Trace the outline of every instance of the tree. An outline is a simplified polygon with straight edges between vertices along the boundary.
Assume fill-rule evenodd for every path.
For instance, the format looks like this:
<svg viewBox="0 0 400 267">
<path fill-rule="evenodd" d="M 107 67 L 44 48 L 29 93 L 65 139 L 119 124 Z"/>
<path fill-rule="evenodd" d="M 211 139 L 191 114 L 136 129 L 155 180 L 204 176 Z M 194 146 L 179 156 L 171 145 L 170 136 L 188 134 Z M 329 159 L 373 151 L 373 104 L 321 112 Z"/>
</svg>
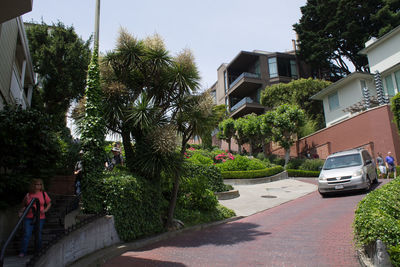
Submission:
<svg viewBox="0 0 400 267">
<path fill-rule="evenodd" d="M 81 140 L 82 142 L 82 147 L 84 151 L 83 160 L 82 199 L 86 212 L 101 212 L 103 209 L 102 192 L 100 184 L 105 160 L 104 152 L 105 124 L 102 118 L 103 113 L 102 106 L 102 91 L 100 87 L 100 78 L 98 58 L 98 45 L 96 42 L 88 72 L 86 94 L 85 116 L 83 120 Z"/>
<path fill-rule="evenodd" d="M 177 112 L 173 117 L 175 117 L 175 123 L 178 132 L 181 136 L 181 143 L 179 157 L 181 165 L 177 168 L 174 174 L 172 197 L 169 206 L 167 222 L 167 227 L 171 227 L 179 188 L 183 163 L 188 141 L 194 136 L 209 132 L 213 127 L 214 129 L 215 118 L 212 111 L 213 104 L 209 94 L 203 94 L 201 95 L 189 95 L 181 98 L 180 102 L 180 107 Z"/>
<path fill-rule="evenodd" d="M 323 106 L 321 101 L 311 100 L 310 97 L 330 85 L 331 82 L 323 80 L 309 78 L 305 79 L 294 80 L 289 83 L 280 83 L 269 86 L 267 86 L 261 95 L 261 103 L 271 109 L 283 104 L 292 104 L 298 106 L 305 111 L 308 117 L 309 118 L 317 123 L 317 128 L 320 129 L 325 127 L 324 116 L 321 110 L 323 110 Z"/>
<path fill-rule="evenodd" d="M 285 104 L 278 107 L 274 110 L 268 112 L 270 117 L 274 119 L 272 121 L 273 125 L 272 130 L 272 135 L 273 141 L 277 142 L 281 147 L 285 149 L 285 168 L 290 158 L 290 147 L 294 144 L 295 138 L 301 127 L 304 123 L 305 117 L 304 111 L 296 106 L 292 105 Z"/>
<path fill-rule="evenodd" d="M 91 52 L 89 47 L 90 41 L 83 41 L 76 33 L 73 27 L 69 27 L 60 22 L 51 26 L 47 25 L 42 22 L 42 24 L 30 24 L 26 29 L 33 64 L 35 72 L 39 74 L 39 83 L 33 95 L 33 107 L 41 109 L 54 117 L 49 124 L 66 127 L 66 123 L 65 116 L 72 100 L 80 99 L 83 96 L 86 84 L 86 78 Z"/>
<path fill-rule="evenodd" d="M 243 132 L 245 136 L 246 136 L 248 140 L 250 145 L 250 149 L 249 153 L 252 157 L 253 154 L 253 150 L 256 144 L 262 142 L 262 140 L 261 125 L 260 117 L 253 113 L 248 115 L 247 114 L 244 118 L 243 123 Z"/>
<path fill-rule="evenodd" d="M 267 152 L 265 148 L 265 144 L 268 142 L 272 140 L 272 132 L 273 118 L 273 114 L 269 112 L 266 113 L 259 116 L 260 129 L 260 133 L 262 148 L 263 148 L 264 156 L 267 157 Z"/>
<path fill-rule="evenodd" d="M 217 128 L 220 122 L 225 118 L 226 118 L 226 106 L 224 105 L 217 105 L 212 107 L 212 118 L 210 118 L 209 123 L 213 125 L 212 126 L 209 131 L 202 134 L 201 135 L 202 146 L 205 148 L 211 149 L 212 147 L 212 131 L 216 128 Z"/>
<path fill-rule="evenodd" d="M 241 118 L 236 119 L 234 124 L 235 126 L 235 133 L 234 138 L 235 138 L 238 145 L 238 151 L 240 155 L 242 152 L 242 146 L 246 143 L 248 142 L 248 138 L 246 134 L 245 133 L 246 122 L 244 121 L 247 120 L 243 117 L 239 117 Z"/>
<path fill-rule="evenodd" d="M 121 134 L 125 151 L 127 165 L 131 171 L 151 181 L 155 188 L 160 189 L 161 173 L 174 174 L 174 188 L 171 199 L 168 220 L 169 225 L 172 221 L 183 161 L 187 142 L 194 134 L 199 135 L 205 134 L 215 123 L 208 123 L 204 117 L 211 118 L 211 106 L 200 100 L 200 96 L 193 95 L 198 90 L 200 77 L 192 53 L 188 50 L 184 50 L 175 57 L 170 57 L 161 38 L 157 34 L 144 40 L 138 40 L 122 29 L 115 49 L 104 56 L 102 67 L 103 111 L 103 117 L 108 130 L 113 133 Z M 182 141 L 179 154 L 175 152 L 177 132 L 181 134 Z M 204 107 L 210 107 L 205 112 Z M 132 147 L 132 142 L 136 144 Z"/>
<path fill-rule="evenodd" d="M 380 37 L 392 29 L 400 24 L 400 5 L 398 1 L 388 0 L 373 0 L 369 1 L 349 0 L 308 0 L 306 5 L 301 8 L 302 16 L 299 22 L 293 25 L 294 29 L 298 35 L 299 41 L 299 56 L 312 66 L 315 72 L 316 77 L 323 78 L 334 81 L 350 73 L 350 67 L 347 62 L 351 63 L 356 71 L 368 71 L 367 58 L 363 55 L 357 53 L 363 48 L 366 41 L 373 37 Z"/>
<path fill-rule="evenodd" d="M 228 118 L 219 123 L 218 128 L 219 126 L 219 131 L 217 135 L 218 138 L 223 140 L 227 142 L 228 144 L 228 149 L 230 153 L 231 151 L 231 140 L 232 138 L 235 134 L 235 122 L 232 118 Z"/>
</svg>

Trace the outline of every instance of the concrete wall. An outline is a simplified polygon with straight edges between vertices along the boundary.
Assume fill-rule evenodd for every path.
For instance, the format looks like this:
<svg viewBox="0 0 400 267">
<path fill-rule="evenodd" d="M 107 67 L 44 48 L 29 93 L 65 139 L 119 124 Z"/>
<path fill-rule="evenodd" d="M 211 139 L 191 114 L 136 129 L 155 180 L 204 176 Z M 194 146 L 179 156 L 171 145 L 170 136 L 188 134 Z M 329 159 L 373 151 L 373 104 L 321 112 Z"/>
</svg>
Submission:
<svg viewBox="0 0 400 267">
<path fill-rule="evenodd" d="M 2 248 L 7 239 L 17 223 L 19 219 L 18 214 L 18 212 L 21 207 L 20 205 L 16 205 L 18 206 L 11 207 L 6 210 L 1 212 L 0 215 L 0 247 Z"/>
<path fill-rule="evenodd" d="M 101 249 L 121 242 L 115 229 L 113 216 L 105 216 L 94 221 L 71 233 L 63 238 L 49 249 L 44 256 L 42 256 L 35 266 L 42 267 L 46 266 L 50 267 L 57 266 L 66 266 L 87 255 Z"/>
</svg>

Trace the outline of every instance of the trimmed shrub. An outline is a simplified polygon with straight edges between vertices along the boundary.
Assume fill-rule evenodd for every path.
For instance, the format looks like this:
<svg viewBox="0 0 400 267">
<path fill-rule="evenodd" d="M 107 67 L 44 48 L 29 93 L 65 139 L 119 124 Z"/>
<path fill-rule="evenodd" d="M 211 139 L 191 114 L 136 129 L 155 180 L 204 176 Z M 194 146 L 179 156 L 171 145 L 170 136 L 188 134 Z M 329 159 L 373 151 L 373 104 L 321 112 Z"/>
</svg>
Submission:
<svg viewBox="0 0 400 267">
<path fill-rule="evenodd" d="M 286 169 L 299 169 L 300 165 L 302 165 L 304 163 L 305 159 L 297 158 L 291 158 L 288 163 Z"/>
<path fill-rule="evenodd" d="M 213 160 L 207 157 L 202 155 L 202 154 L 197 153 L 195 154 L 186 160 L 193 164 L 204 165 L 211 165 L 213 164 Z"/>
<path fill-rule="evenodd" d="M 178 196 L 177 205 L 184 209 L 188 210 L 209 211 L 215 208 L 218 202 L 216 197 L 213 192 L 208 187 L 208 182 L 206 177 L 202 175 L 198 175 L 194 177 L 183 177 L 180 186 Z"/>
<path fill-rule="evenodd" d="M 320 171 L 313 171 L 301 170 L 287 169 L 288 175 L 290 177 L 318 177 L 320 173 Z"/>
<path fill-rule="evenodd" d="M 256 156 L 257 159 L 264 161 L 266 158 L 264 154 L 265 153 L 258 153 Z"/>
<path fill-rule="evenodd" d="M 285 162 L 285 159 L 283 158 L 281 158 L 276 155 L 270 154 L 272 155 L 269 155 L 267 159 L 268 159 L 270 163 L 277 165 L 279 165 L 284 166 Z"/>
<path fill-rule="evenodd" d="M 232 217 L 236 215 L 234 211 L 223 206 L 218 204 L 213 210 L 207 211 L 201 211 L 190 209 L 184 209 L 178 206 L 177 207 L 175 213 L 176 218 L 177 218 L 184 222 L 186 226 L 191 226 L 204 223 L 223 220 Z"/>
<path fill-rule="evenodd" d="M 185 164 L 185 174 L 184 176 L 188 178 L 194 178 L 200 176 L 205 180 L 207 181 L 207 189 L 208 189 L 214 192 L 221 192 L 229 190 L 225 184 L 223 182 L 223 178 L 222 178 L 220 170 L 213 165 L 206 166 L 202 165 L 192 164 Z"/>
<path fill-rule="evenodd" d="M 314 171 L 318 171 L 319 172 L 321 167 L 323 166 L 324 162 L 324 160 L 318 159 L 308 159 L 304 161 L 299 167 L 300 170 Z"/>
<path fill-rule="evenodd" d="M 372 191 L 363 199 L 359 203 L 355 212 L 355 219 L 353 225 L 355 235 L 355 239 L 358 245 L 363 246 L 367 246 L 373 243 L 378 239 L 382 240 L 386 244 L 392 262 L 394 266 L 400 266 L 400 256 L 399 251 L 400 237 L 400 180 L 396 179 L 378 189 Z"/>
<path fill-rule="evenodd" d="M 263 162 L 255 158 L 251 159 L 245 156 L 236 155 L 234 160 L 228 160 L 225 162 L 215 165 L 222 171 L 238 171 L 253 170 L 257 170 L 264 169 L 268 166 Z"/>
<path fill-rule="evenodd" d="M 226 179 L 247 179 L 265 177 L 271 176 L 281 172 L 284 170 L 282 166 L 277 166 L 275 167 L 267 168 L 259 170 L 241 171 L 225 171 L 221 172 L 223 178 Z"/>
<path fill-rule="evenodd" d="M 163 229 L 160 213 L 161 197 L 160 190 L 155 187 L 147 180 L 138 176 L 122 171 L 120 172 L 110 173 L 106 173 L 103 186 L 105 199 L 106 213 L 114 215 L 116 229 L 120 238 L 126 242 L 134 240 L 138 238 L 161 232 Z"/>
</svg>

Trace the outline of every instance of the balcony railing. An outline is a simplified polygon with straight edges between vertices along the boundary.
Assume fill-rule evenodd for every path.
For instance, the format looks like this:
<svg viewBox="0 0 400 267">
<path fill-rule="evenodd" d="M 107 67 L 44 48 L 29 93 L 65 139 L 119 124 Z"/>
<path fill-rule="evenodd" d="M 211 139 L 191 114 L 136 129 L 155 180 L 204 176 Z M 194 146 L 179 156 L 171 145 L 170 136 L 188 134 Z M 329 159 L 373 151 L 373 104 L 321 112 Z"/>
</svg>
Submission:
<svg viewBox="0 0 400 267">
<path fill-rule="evenodd" d="M 245 72 L 244 72 L 236 78 L 229 86 L 229 90 L 230 89 L 235 85 L 243 78 L 247 77 L 248 78 L 260 78 L 260 74 Z"/>
<path fill-rule="evenodd" d="M 230 110 L 232 112 L 238 109 L 242 106 L 246 104 L 247 103 L 253 103 L 254 101 L 249 97 L 245 97 L 232 107 Z"/>
</svg>

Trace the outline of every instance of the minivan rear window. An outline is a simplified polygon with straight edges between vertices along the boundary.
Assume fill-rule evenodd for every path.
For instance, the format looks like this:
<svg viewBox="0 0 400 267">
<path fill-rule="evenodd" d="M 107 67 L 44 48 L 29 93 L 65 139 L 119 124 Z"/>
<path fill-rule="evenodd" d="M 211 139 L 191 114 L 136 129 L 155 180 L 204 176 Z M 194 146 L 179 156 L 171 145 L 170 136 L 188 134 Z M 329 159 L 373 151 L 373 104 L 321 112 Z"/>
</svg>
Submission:
<svg viewBox="0 0 400 267">
<path fill-rule="evenodd" d="M 362 165 L 362 162 L 360 154 L 351 154 L 349 155 L 337 156 L 329 157 L 325 162 L 323 169 L 326 170 L 332 169 L 343 168 Z"/>
</svg>

